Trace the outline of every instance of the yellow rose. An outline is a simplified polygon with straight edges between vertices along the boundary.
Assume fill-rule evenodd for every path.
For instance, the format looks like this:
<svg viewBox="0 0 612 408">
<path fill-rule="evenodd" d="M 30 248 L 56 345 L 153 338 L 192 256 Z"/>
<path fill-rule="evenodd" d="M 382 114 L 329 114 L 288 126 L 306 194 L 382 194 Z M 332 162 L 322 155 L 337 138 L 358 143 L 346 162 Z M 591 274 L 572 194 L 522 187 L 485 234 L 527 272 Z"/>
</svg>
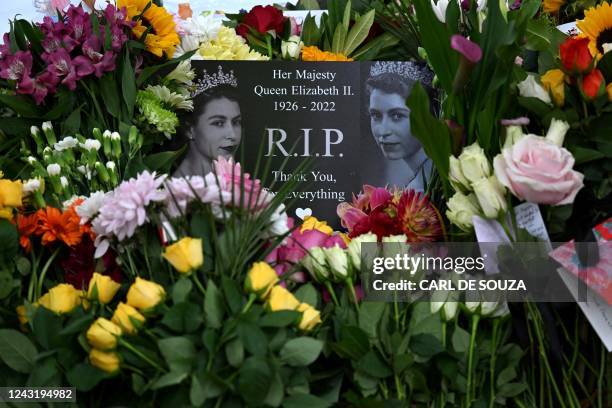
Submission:
<svg viewBox="0 0 612 408">
<path fill-rule="evenodd" d="M 89 328 L 86 334 L 87 340 L 92 347 L 102 350 L 108 350 L 116 348 L 117 344 L 117 339 L 122 333 L 121 327 L 105 318 L 98 318 Z"/>
<path fill-rule="evenodd" d="M 153 308 L 163 301 L 166 294 L 164 288 L 157 283 L 137 277 L 135 281 L 128 290 L 127 297 L 127 303 L 141 311 L 147 311 Z"/>
<path fill-rule="evenodd" d="M 606 86 L 606 93 L 607 91 L 609 101 L 612 101 L 612 82 Z"/>
<path fill-rule="evenodd" d="M 557 106 L 564 106 L 564 93 L 565 75 L 563 71 L 559 69 L 551 69 L 544 74 L 540 79 L 543 87 L 551 94 L 554 101 Z"/>
<path fill-rule="evenodd" d="M 173 244 L 166 247 L 163 253 L 163 257 L 180 273 L 189 274 L 194 270 L 202 266 L 203 260 L 202 240 L 189 237 L 185 237 Z"/>
<path fill-rule="evenodd" d="M 252 292 L 258 295 L 261 299 L 265 299 L 271 291 L 273 286 L 279 281 L 276 271 L 266 262 L 255 262 L 247 274 L 245 282 L 245 288 L 248 292 Z"/>
<path fill-rule="evenodd" d="M 305 303 L 301 303 L 296 310 L 302 312 L 302 316 L 298 328 L 304 331 L 309 331 L 313 329 L 317 325 L 321 323 L 320 312 L 310 305 Z"/>
<path fill-rule="evenodd" d="M 333 232 L 333 229 L 327 225 L 327 222 L 323 221 L 319 221 L 316 217 L 312 216 L 306 216 L 300 230 L 301 233 L 308 230 L 317 230 L 330 236 Z"/>
<path fill-rule="evenodd" d="M 97 299 L 101 304 L 107 304 L 112 300 L 114 296 L 121 286 L 120 284 L 114 281 L 108 276 L 99 274 L 100 273 L 95 272 L 92 277 L 89 283 L 87 295 L 87 298 L 93 300 Z"/>
<path fill-rule="evenodd" d="M 120 326 L 126 333 L 131 334 L 135 334 L 145 321 L 145 317 L 136 310 L 136 309 L 129 305 L 122 302 L 120 302 L 117 307 L 113 315 L 111 321 Z"/>
<path fill-rule="evenodd" d="M 48 309 L 59 314 L 68 313 L 81 304 L 82 291 L 75 289 L 71 284 L 59 284 L 52 288 L 44 295 L 39 300 L 39 304 Z"/>
<path fill-rule="evenodd" d="M 281 286 L 274 286 L 271 291 L 268 300 L 268 306 L 271 311 L 288 310 L 296 310 L 299 305 L 299 301 L 295 298 L 293 294 L 283 287 Z"/>
<path fill-rule="evenodd" d="M 21 181 L 13 181 L 5 179 L 0 179 L 0 207 L 18 207 L 22 205 L 22 185 Z"/>
<path fill-rule="evenodd" d="M 107 352 L 96 349 L 91 349 L 89 356 L 89 360 L 91 365 L 107 373 L 114 373 L 118 371 L 120 366 L 120 360 L 119 355 L 115 352 Z"/>
<path fill-rule="evenodd" d="M 11 220 L 13 216 L 13 209 L 11 208 L 1 208 L 0 206 L 0 219 L 4 219 Z"/>
</svg>

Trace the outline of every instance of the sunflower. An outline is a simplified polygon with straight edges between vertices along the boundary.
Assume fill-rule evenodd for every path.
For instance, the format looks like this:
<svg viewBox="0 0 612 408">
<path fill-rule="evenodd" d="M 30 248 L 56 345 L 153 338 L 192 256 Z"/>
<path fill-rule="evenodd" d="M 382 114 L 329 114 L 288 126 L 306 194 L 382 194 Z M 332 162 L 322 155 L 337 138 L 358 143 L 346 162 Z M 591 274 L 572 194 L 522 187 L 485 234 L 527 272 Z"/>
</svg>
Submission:
<svg viewBox="0 0 612 408">
<path fill-rule="evenodd" d="M 160 58 L 164 53 L 168 58 L 172 58 L 176 47 L 180 42 L 173 16 L 167 12 L 165 8 L 153 4 L 151 0 L 117 0 L 117 6 L 119 9 L 126 8 L 127 12 L 126 19 L 131 20 L 137 16 L 136 24 L 132 29 L 133 34 L 140 39 L 146 32 L 145 45 L 147 50 Z"/>
<path fill-rule="evenodd" d="M 603 3 L 598 6 L 590 9 L 585 12 L 585 19 L 577 21 L 577 26 L 584 36 L 590 40 L 589 47 L 591 54 L 600 58 L 604 52 L 603 44 L 612 44 L 612 5 L 609 3 Z"/>
</svg>

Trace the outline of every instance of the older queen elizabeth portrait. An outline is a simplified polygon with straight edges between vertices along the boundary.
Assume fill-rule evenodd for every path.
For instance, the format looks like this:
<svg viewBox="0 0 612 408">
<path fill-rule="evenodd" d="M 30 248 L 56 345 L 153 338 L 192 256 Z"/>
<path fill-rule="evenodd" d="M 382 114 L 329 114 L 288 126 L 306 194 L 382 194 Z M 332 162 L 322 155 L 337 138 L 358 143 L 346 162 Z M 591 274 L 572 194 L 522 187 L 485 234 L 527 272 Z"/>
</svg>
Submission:
<svg viewBox="0 0 612 408">
<path fill-rule="evenodd" d="M 177 176 L 192 175 L 205 175 L 213 170 L 213 161 L 220 156 L 231 159 L 242 141 L 242 121 L 237 79 L 232 71 L 225 73 L 220 65 L 216 74 L 209 74 L 205 69 L 201 77 L 197 80 L 195 89 L 193 93 L 194 110 L 183 126 L 183 132 L 189 142 L 188 150 L 185 157 L 175 172 Z"/>
<path fill-rule="evenodd" d="M 380 186 L 388 185 L 403 188 L 410 188 L 421 191 L 425 189 L 432 170 L 432 164 L 418 139 L 412 135 L 410 123 L 410 110 L 406 105 L 406 101 L 416 82 L 420 82 L 427 86 L 431 84 L 432 76 L 429 71 L 411 62 L 393 62 L 381 61 L 373 64 L 370 69 L 370 74 L 365 84 L 367 112 L 369 117 L 371 135 L 378 149 L 378 157 L 382 154 L 382 162 L 376 161 L 376 155 L 366 149 L 364 153 L 377 163 L 371 165 L 372 171 L 367 171 L 363 177 L 364 183 Z"/>
</svg>

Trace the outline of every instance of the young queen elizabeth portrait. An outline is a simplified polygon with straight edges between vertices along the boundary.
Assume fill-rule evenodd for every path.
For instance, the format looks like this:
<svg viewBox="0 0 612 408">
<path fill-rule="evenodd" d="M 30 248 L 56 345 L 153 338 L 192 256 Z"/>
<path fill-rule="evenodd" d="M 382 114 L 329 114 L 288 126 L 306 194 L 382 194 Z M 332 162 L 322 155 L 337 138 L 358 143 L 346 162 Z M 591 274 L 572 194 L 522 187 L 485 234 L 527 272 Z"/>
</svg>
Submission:
<svg viewBox="0 0 612 408">
<path fill-rule="evenodd" d="M 217 73 L 211 74 L 204 70 L 201 78 L 197 80 L 195 88 L 192 94 L 194 105 L 194 109 L 191 115 L 187 117 L 183 127 L 183 132 L 189 143 L 186 155 L 175 172 L 176 176 L 197 175 L 204 176 L 213 170 L 212 162 L 220 156 L 228 159 L 233 157 L 242 139 L 242 127 L 241 108 L 239 100 L 238 83 L 233 71 L 225 73 L 219 65 Z"/>
<path fill-rule="evenodd" d="M 373 64 L 370 69 L 370 74 L 365 84 L 367 111 L 370 121 L 371 134 L 380 152 L 385 160 L 381 163 L 376 163 L 376 170 L 366 176 L 364 181 L 374 185 L 389 185 L 403 188 L 407 187 L 417 190 L 424 190 L 432 169 L 432 163 L 425 153 L 419 140 L 412 135 L 410 124 L 410 110 L 406 105 L 406 100 L 410 94 L 416 82 L 420 82 L 427 87 L 431 84 L 432 76 L 428 70 L 410 62 L 394 62 L 380 61 Z"/>
</svg>

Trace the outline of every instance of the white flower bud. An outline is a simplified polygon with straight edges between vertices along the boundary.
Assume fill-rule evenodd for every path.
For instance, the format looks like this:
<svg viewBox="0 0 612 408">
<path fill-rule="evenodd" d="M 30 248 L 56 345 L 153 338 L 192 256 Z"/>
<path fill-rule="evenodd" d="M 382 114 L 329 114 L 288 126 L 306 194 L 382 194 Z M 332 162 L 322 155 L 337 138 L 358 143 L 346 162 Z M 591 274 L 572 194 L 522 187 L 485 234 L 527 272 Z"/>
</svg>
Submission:
<svg viewBox="0 0 612 408">
<path fill-rule="evenodd" d="M 41 183 L 39 179 L 28 179 L 23 185 L 23 191 L 25 195 L 27 195 L 33 193 L 41 189 Z"/>
<path fill-rule="evenodd" d="M 71 149 L 77 146 L 79 143 L 77 139 L 71 136 L 67 136 L 57 143 L 55 143 L 54 148 L 55 150 L 60 152 L 66 150 Z"/>
<path fill-rule="evenodd" d="M 47 172 L 49 175 L 50 176 L 56 176 L 60 174 L 61 173 L 61 169 L 60 165 L 56 163 L 52 163 L 47 166 Z"/>
<path fill-rule="evenodd" d="M 36 126 L 31 126 L 31 134 L 34 135 L 38 134 L 40 131 L 40 129 Z"/>
<path fill-rule="evenodd" d="M 377 243 L 377 236 L 372 233 L 367 233 L 354 238 L 350 242 L 347 247 L 349 257 L 353 265 L 356 270 L 360 270 L 361 266 L 361 253 L 362 243 Z"/>
<path fill-rule="evenodd" d="M 114 162 L 112 161 L 108 161 L 106 164 L 106 168 L 112 171 L 114 171 L 114 170 L 116 166 Z"/>
<path fill-rule="evenodd" d="M 81 165 L 77 167 L 77 172 L 78 170 L 81 174 L 85 175 L 87 174 L 87 170 L 85 166 L 83 165 Z"/>
<path fill-rule="evenodd" d="M 503 148 L 509 148 L 518 142 L 522 138 L 525 136 L 521 126 L 508 126 L 506 129 L 506 137 Z"/>
<path fill-rule="evenodd" d="M 112 132 L 111 136 L 111 140 L 121 140 L 121 137 L 119 133 L 117 132 Z"/>
<path fill-rule="evenodd" d="M 42 127 L 43 131 L 52 130 L 53 128 L 52 123 L 51 121 L 47 121 L 42 123 Z"/>
<path fill-rule="evenodd" d="M 524 97 L 529 97 L 536 98 L 547 104 L 552 106 L 552 101 L 548 91 L 542 87 L 542 85 L 536 81 L 534 75 L 528 75 L 528 77 L 517 85 L 519 90 L 520 95 Z"/>
<path fill-rule="evenodd" d="M 28 156 L 27 161 L 30 165 L 34 165 L 38 160 L 34 157 L 32 156 Z"/>
<path fill-rule="evenodd" d="M 93 150 L 97 151 L 101 148 L 101 144 L 98 140 L 92 139 L 87 139 L 84 143 L 80 143 L 79 146 L 84 149 L 88 151 L 92 151 Z"/>
<path fill-rule="evenodd" d="M 60 178 L 60 182 L 62 186 L 63 187 L 67 187 L 69 184 L 68 180 L 65 176 L 61 176 Z"/>
<path fill-rule="evenodd" d="M 550 126 L 546 135 L 546 139 L 551 142 L 558 146 L 562 146 L 566 134 L 570 127 L 568 123 L 562 120 L 552 119 Z"/>
<path fill-rule="evenodd" d="M 103 133 L 103 137 L 106 138 L 111 138 L 111 134 L 112 134 L 110 130 L 105 130 Z"/>
<path fill-rule="evenodd" d="M 464 231 L 470 231 L 473 227 L 473 223 L 472 219 L 474 215 L 480 215 L 480 209 L 477 198 L 474 194 L 465 195 L 460 192 L 456 192 L 447 202 L 447 209 L 446 214 L 451 223 L 457 226 Z"/>
</svg>

